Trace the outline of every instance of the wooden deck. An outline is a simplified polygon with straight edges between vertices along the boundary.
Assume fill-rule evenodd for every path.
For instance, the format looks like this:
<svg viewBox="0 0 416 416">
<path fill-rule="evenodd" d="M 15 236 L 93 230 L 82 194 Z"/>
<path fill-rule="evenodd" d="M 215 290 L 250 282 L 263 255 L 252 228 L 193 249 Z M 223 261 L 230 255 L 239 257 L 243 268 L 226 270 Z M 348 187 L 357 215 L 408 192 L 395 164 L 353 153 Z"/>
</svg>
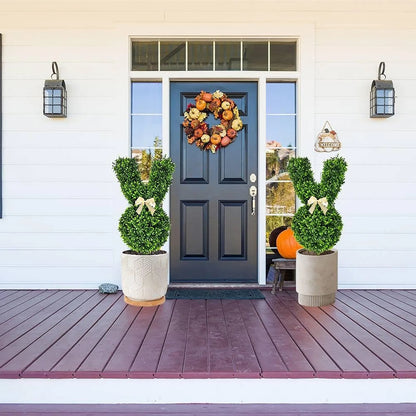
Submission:
<svg viewBox="0 0 416 416">
<path fill-rule="evenodd" d="M 194 404 L 182 405 L 84 405 L 0 405 L 0 415 L 15 416 L 86 416 L 98 416 L 102 415 L 121 416 L 143 415 L 148 416 L 159 416 L 172 415 L 183 416 L 188 415 L 193 416 L 197 415 L 206 416 L 228 416 L 232 415 L 245 416 L 307 416 L 358 416 L 414 416 L 416 412 L 416 405 L 412 404 L 347 404 L 333 405 L 329 404 L 311 405 L 262 405 L 258 404 L 236 405 L 228 405 L 208 404 L 198 405 Z"/>
<path fill-rule="evenodd" d="M 284 291 L 274 295 L 264 290 L 266 300 L 170 300 L 160 307 L 136 308 L 125 304 L 120 293 L 113 295 L 101 295 L 97 291 L 45 290 L 0 291 L 0 378 L 264 378 L 416 378 L 416 290 L 340 290 L 335 305 L 322 308 L 305 308 L 297 305 L 295 291 Z"/>
</svg>

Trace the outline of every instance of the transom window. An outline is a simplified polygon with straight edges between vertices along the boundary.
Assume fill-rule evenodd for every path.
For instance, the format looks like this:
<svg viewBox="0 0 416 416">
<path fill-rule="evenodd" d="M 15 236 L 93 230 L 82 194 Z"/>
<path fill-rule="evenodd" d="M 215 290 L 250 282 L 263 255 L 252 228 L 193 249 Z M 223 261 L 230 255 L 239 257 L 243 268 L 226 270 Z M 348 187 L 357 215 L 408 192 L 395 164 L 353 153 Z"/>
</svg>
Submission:
<svg viewBox="0 0 416 416">
<path fill-rule="evenodd" d="M 296 41 L 290 40 L 269 41 L 255 40 L 231 41 L 178 40 L 174 41 L 170 40 L 153 41 L 132 41 L 132 71 L 139 71 L 272 71 L 297 71 L 297 46 Z"/>
</svg>

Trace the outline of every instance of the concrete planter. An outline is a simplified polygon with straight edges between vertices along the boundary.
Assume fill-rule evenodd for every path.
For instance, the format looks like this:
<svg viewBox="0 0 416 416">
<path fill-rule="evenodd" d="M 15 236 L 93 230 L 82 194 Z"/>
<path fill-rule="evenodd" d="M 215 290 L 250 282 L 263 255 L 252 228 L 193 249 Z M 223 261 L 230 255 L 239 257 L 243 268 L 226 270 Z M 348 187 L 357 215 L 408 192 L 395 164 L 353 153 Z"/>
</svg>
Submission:
<svg viewBox="0 0 416 416">
<path fill-rule="evenodd" d="M 310 255 L 304 254 L 305 250 L 301 249 L 297 251 L 296 262 L 296 290 L 298 294 L 298 303 L 304 306 L 323 306 L 331 304 L 335 302 L 335 298 L 338 285 L 338 254 L 337 250 L 331 250 L 328 254 L 314 255 Z"/>
<path fill-rule="evenodd" d="M 125 302 L 131 305 L 138 306 L 154 306 L 164 303 L 168 285 L 168 253 L 164 253 L 152 255 L 136 255 L 123 252 L 121 259 L 122 281 L 122 287 Z"/>
</svg>

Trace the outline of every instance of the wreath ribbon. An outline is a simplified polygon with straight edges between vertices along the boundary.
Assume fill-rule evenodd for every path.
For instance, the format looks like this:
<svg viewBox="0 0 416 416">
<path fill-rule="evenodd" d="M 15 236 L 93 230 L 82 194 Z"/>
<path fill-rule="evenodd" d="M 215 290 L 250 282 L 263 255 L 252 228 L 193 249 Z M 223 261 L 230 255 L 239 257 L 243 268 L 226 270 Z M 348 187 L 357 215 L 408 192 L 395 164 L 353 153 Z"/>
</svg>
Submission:
<svg viewBox="0 0 416 416">
<path fill-rule="evenodd" d="M 146 200 L 143 199 L 145 198 L 139 197 L 135 202 L 135 206 L 137 206 L 138 207 L 136 211 L 138 215 L 140 215 L 145 205 L 148 209 L 151 215 L 153 216 L 154 213 L 156 208 L 156 204 L 154 198 L 150 198 Z"/>
<path fill-rule="evenodd" d="M 323 212 L 324 216 L 328 210 L 328 202 L 326 197 L 325 197 L 318 199 L 314 196 L 311 196 L 306 204 L 311 205 L 309 211 L 312 215 L 317 205 L 319 205 L 319 206 Z"/>
</svg>

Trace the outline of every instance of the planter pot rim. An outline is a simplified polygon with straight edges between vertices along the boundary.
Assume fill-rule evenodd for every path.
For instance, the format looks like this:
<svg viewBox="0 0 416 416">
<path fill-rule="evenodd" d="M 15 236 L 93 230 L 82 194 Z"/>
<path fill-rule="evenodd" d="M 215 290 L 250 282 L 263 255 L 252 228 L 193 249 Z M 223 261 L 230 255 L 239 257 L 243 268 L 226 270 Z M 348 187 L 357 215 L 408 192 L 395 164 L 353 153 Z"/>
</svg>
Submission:
<svg viewBox="0 0 416 416">
<path fill-rule="evenodd" d="M 122 255 L 135 256 L 154 256 L 163 255 L 167 254 L 167 251 L 163 250 L 160 250 L 156 252 L 149 254 L 143 254 L 136 252 L 132 250 L 126 250 L 122 252 Z"/>
<path fill-rule="evenodd" d="M 306 249 L 304 248 L 302 248 L 297 250 L 297 253 L 301 255 L 315 257 L 320 257 L 333 254 L 337 252 L 337 250 L 335 249 L 328 250 L 318 255 L 319 254 L 313 254 Z M 309 253 L 304 253 L 307 252 Z"/>
</svg>

